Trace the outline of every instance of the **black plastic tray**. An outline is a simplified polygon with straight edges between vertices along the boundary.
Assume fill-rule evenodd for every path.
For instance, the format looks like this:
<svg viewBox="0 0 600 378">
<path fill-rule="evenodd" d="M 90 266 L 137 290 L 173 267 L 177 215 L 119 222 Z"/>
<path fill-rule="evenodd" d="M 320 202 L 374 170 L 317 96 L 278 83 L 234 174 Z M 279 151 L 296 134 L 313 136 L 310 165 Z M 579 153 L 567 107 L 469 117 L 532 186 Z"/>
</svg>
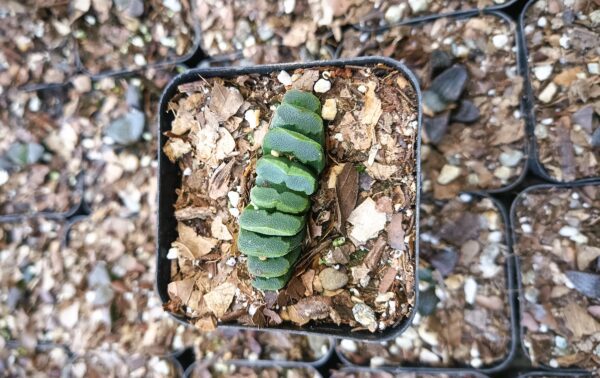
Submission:
<svg viewBox="0 0 600 378">
<path fill-rule="evenodd" d="M 519 340 L 517 319 L 518 311 L 513 277 L 515 273 L 515 269 L 512 257 L 513 256 L 511 239 L 512 233 L 512 229 L 507 208 L 497 199 L 487 194 L 476 192 L 464 192 L 466 194 L 483 199 L 486 198 L 492 201 L 500 213 L 504 223 L 505 233 L 505 243 L 508 249 L 504 269 L 506 284 L 506 288 L 508 299 L 508 314 L 510 318 L 510 340 L 506 355 L 496 363 L 478 368 L 474 368 L 467 365 L 456 365 L 440 367 L 425 367 L 428 369 L 452 371 L 463 369 L 467 371 L 476 371 L 488 374 L 500 371 L 508 367 L 515 356 L 518 340 Z M 340 350 L 339 341 L 336 347 L 336 352 L 340 360 L 347 366 L 354 368 L 363 366 L 352 363 Z M 403 367 L 418 369 L 423 369 L 425 365 L 413 364 L 402 364 Z M 398 369 L 400 365 L 383 365 L 380 369 L 389 370 Z"/>
<path fill-rule="evenodd" d="M 590 182 L 564 183 L 555 184 L 547 183 L 529 186 L 517 195 L 512 204 L 510 211 L 511 235 L 513 246 L 516 245 L 517 239 L 515 231 L 516 208 L 524 195 L 532 191 L 556 188 L 575 188 L 590 185 L 595 185 L 600 186 L 600 180 Z M 521 351 L 530 363 L 531 357 L 523 341 L 524 334 L 524 327 L 520 322 L 523 308 L 520 304 L 525 302 L 523 295 L 523 290 L 519 256 L 515 253 L 513 248 L 514 270 L 514 274 L 518 292 L 515 296 L 518 303 L 519 312 L 518 315 L 519 320 L 518 329 L 520 339 Z M 586 370 L 578 368 L 553 368 L 544 364 L 540 364 L 540 367 L 545 370 L 543 373 L 554 372 L 558 374 L 568 375 L 572 374 L 574 376 L 589 374 Z M 541 373 L 535 374 L 542 375 Z"/>
<path fill-rule="evenodd" d="M 553 372 L 540 371 L 528 372 L 519 374 L 518 378 L 525 378 L 544 377 L 548 376 L 560 378 L 573 377 L 592 378 L 591 373 L 581 372 L 576 372 L 567 370 L 559 369 L 553 369 Z"/>
<path fill-rule="evenodd" d="M 551 183 L 558 183 L 591 182 L 600 179 L 600 177 L 591 177 L 581 178 L 570 181 L 561 181 L 554 178 L 548 173 L 539 159 L 539 152 L 537 140 L 534 133 L 536 124 L 535 109 L 536 100 L 534 94 L 531 82 L 531 74 L 528 61 L 529 55 L 527 41 L 524 30 L 525 24 L 525 18 L 529 7 L 540 0 L 529 0 L 522 9 L 518 19 L 518 36 L 520 47 L 518 50 L 518 59 L 521 73 L 524 78 L 524 101 L 525 109 L 524 113 L 526 122 L 526 128 L 530 142 L 529 150 L 531 154 L 529 158 L 529 169 L 537 176 Z"/>
<path fill-rule="evenodd" d="M 468 377 L 466 376 L 481 378 L 487 378 L 488 376 L 482 373 L 472 369 L 456 369 L 434 368 L 401 368 L 389 369 L 381 368 L 375 369 L 363 367 L 346 367 L 338 370 L 338 371 L 350 373 L 378 373 L 399 374 L 401 373 L 408 374 L 412 373 L 418 375 L 418 374 L 439 375 L 444 374 L 452 378 Z"/>
<path fill-rule="evenodd" d="M 420 16 L 406 18 L 396 23 L 379 26 L 369 27 L 363 26 L 360 22 L 353 24 L 353 27 L 358 30 L 364 32 L 381 32 L 394 27 L 429 21 L 444 17 L 459 17 L 463 16 L 470 17 L 486 12 L 501 10 L 511 7 L 520 0 L 510 0 L 505 3 L 481 8 L 474 8 L 442 13 L 437 13 Z"/>
<path fill-rule="evenodd" d="M 313 378 L 321 378 L 322 376 L 319 372 L 313 365 L 301 362 L 283 361 L 271 361 L 259 360 L 255 361 L 241 360 L 228 360 L 226 361 L 218 361 L 221 363 L 228 365 L 232 365 L 241 367 L 260 368 L 271 368 L 275 367 L 288 368 L 299 368 L 306 369 L 313 372 Z M 189 378 L 196 364 L 204 362 L 202 359 L 193 363 L 187 367 L 184 373 L 184 377 Z"/>
<path fill-rule="evenodd" d="M 421 185 L 420 148 L 421 118 L 421 96 L 418 82 L 410 70 L 400 63 L 392 59 L 379 57 L 367 57 L 363 58 L 329 61 L 318 61 L 307 63 L 298 63 L 267 65 L 237 68 L 215 68 L 190 70 L 175 77 L 165 89 L 160 101 L 159 112 L 158 189 L 158 214 L 157 261 L 156 284 L 159 295 L 163 303 L 169 302 L 167 287 L 171 277 L 171 263 L 166 257 L 171 244 L 177 236 L 173 205 L 176 199 L 175 189 L 179 188 L 181 180 L 181 173 L 176 165 L 170 162 L 161 150 L 168 139 L 163 133 L 170 130 L 173 114 L 167 110 L 169 101 L 177 92 L 177 88 L 180 84 L 197 80 L 200 76 L 205 78 L 216 77 L 233 77 L 252 73 L 263 74 L 285 70 L 290 70 L 326 66 L 341 67 L 349 65 L 360 66 L 373 66 L 377 64 L 384 64 L 403 73 L 412 84 L 416 91 L 418 102 L 418 132 L 415 151 L 416 155 L 417 198 L 415 206 L 416 226 L 416 240 L 418 240 L 419 231 L 418 222 Z M 410 316 L 402 320 L 395 326 L 378 333 L 371 333 L 367 331 L 352 332 L 351 327 L 347 326 L 308 324 L 303 327 L 293 326 L 289 324 L 262 329 L 266 331 L 287 331 L 305 335 L 312 334 L 327 336 L 342 337 L 364 341 L 373 341 L 389 339 L 400 333 L 409 326 L 414 315 L 414 309 Z M 258 329 L 254 327 L 233 324 L 219 324 L 219 327 L 239 329 Z M 184 324 L 190 324 L 185 317 L 170 314 L 176 319 Z M 418 266 L 418 245 L 415 245 L 415 265 Z M 418 292 L 415 288 L 415 297 L 418 302 Z"/>
</svg>

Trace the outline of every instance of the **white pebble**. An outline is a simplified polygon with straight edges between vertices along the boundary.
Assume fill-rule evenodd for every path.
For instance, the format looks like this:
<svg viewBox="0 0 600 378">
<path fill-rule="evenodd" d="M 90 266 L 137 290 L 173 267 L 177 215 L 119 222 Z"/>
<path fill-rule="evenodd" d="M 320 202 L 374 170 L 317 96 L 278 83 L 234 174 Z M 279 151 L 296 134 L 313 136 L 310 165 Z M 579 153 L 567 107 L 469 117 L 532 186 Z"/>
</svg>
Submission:
<svg viewBox="0 0 600 378">
<path fill-rule="evenodd" d="M 470 304 L 474 304 L 476 296 L 477 290 L 477 284 L 475 280 L 471 277 L 467 277 L 465 280 L 464 288 L 465 296 L 465 301 Z"/>
<path fill-rule="evenodd" d="M 146 61 L 145 57 L 141 54 L 135 54 L 134 58 L 134 62 L 136 65 L 141 66 L 146 65 Z"/>
<path fill-rule="evenodd" d="M 405 2 L 397 5 L 391 5 L 385 13 L 384 17 L 386 21 L 387 22 L 391 24 L 399 22 L 404 16 L 406 10 L 406 6 Z"/>
<path fill-rule="evenodd" d="M 503 235 L 502 237 L 502 232 L 498 231 L 494 231 L 494 232 L 489 233 L 488 237 L 488 241 L 492 243 L 499 243 L 502 241 Z"/>
<path fill-rule="evenodd" d="M 588 63 L 587 65 L 588 71 L 590 74 L 599 75 L 600 73 L 600 64 L 598 63 Z"/>
<path fill-rule="evenodd" d="M 563 226 L 559 231 L 559 235 L 566 237 L 571 237 L 576 235 L 579 234 L 579 230 L 576 228 L 569 226 Z"/>
<path fill-rule="evenodd" d="M 541 102 L 547 103 L 551 102 L 558 89 L 556 85 L 552 82 L 550 82 L 542 91 L 538 96 L 538 98 Z"/>
<path fill-rule="evenodd" d="M 508 167 L 513 167 L 517 166 L 523 157 L 523 153 L 521 151 L 517 150 L 510 150 L 501 153 L 499 159 L 502 165 Z"/>
<path fill-rule="evenodd" d="M 532 231 L 532 226 L 529 224 L 525 223 L 521 225 L 521 230 L 522 228 L 523 233 L 528 234 L 530 234 Z"/>
<path fill-rule="evenodd" d="M 385 364 L 385 360 L 383 357 L 379 356 L 375 356 L 371 358 L 370 365 L 372 368 L 376 368 L 384 365 Z"/>
<path fill-rule="evenodd" d="M 559 43 L 561 47 L 565 49 L 569 49 L 570 45 L 570 38 L 566 35 L 564 35 L 559 39 Z"/>
<path fill-rule="evenodd" d="M 337 113 L 337 104 L 335 99 L 327 99 L 324 104 L 322 110 L 321 115 L 323 119 L 328 120 L 334 120 Z"/>
<path fill-rule="evenodd" d="M 292 78 L 287 71 L 282 70 L 278 75 L 277 78 L 280 83 L 286 86 L 288 86 L 292 84 Z"/>
<path fill-rule="evenodd" d="M 244 118 L 249 124 L 250 129 L 254 129 L 259 125 L 260 121 L 260 109 L 248 109 L 244 114 Z"/>
<path fill-rule="evenodd" d="M 420 361 L 428 364 L 432 364 L 440 362 L 440 357 L 438 356 L 434 353 L 427 349 L 421 349 L 420 353 L 419 354 L 419 359 Z"/>
<path fill-rule="evenodd" d="M 226 264 L 227 265 L 231 267 L 235 266 L 237 262 L 238 261 L 234 258 L 236 257 L 231 257 L 227 259 Z"/>
<path fill-rule="evenodd" d="M 357 90 L 361 93 L 366 93 L 367 89 L 367 87 L 366 86 L 361 84 L 361 85 L 358 86 Z"/>
<path fill-rule="evenodd" d="M 5 170 L 0 170 L 0 186 L 1 186 L 7 182 L 8 182 L 9 178 L 9 175 L 7 171 Z"/>
<path fill-rule="evenodd" d="M 230 191 L 227 195 L 230 202 L 233 207 L 237 207 L 239 203 L 240 198 L 240 194 L 238 192 L 234 191 Z"/>
<path fill-rule="evenodd" d="M 166 258 L 170 260 L 177 259 L 178 257 L 178 249 L 176 248 L 170 248 L 166 257 Z"/>
<path fill-rule="evenodd" d="M 512 175 L 512 169 L 508 167 L 504 166 L 503 166 L 496 168 L 493 173 L 495 177 L 499 178 L 500 180 L 505 181 L 509 179 Z"/>
<path fill-rule="evenodd" d="M 471 360 L 471 364 L 474 368 L 478 368 L 481 367 L 482 363 L 482 360 L 479 358 L 474 358 Z"/>
<path fill-rule="evenodd" d="M 429 6 L 429 0 L 408 0 L 409 5 L 413 13 L 416 14 L 427 10 Z"/>
<path fill-rule="evenodd" d="M 353 353 L 357 351 L 358 350 L 356 342 L 347 339 L 343 339 L 340 343 L 340 346 L 346 351 Z"/>
<path fill-rule="evenodd" d="M 437 182 L 442 185 L 446 185 L 450 183 L 460 176 L 461 172 L 461 168 L 451 165 L 447 164 L 442 167 L 442 169 L 438 177 L 437 178 Z"/>
<path fill-rule="evenodd" d="M 550 367 L 554 368 L 558 368 L 559 366 L 559 365 L 556 359 L 551 359 L 549 362 Z"/>
<path fill-rule="evenodd" d="M 508 42 L 508 36 L 503 34 L 499 34 L 501 35 L 496 35 L 492 37 L 492 42 L 495 47 L 499 49 L 503 48 Z"/>
<path fill-rule="evenodd" d="M 331 82 L 327 80 L 323 79 L 319 79 L 315 84 L 313 90 L 317 93 L 324 93 L 328 92 L 331 88 Z"/>
<path fill-rule="evenodd" d="M 544 81 L 549 78 L 552 73 L 553 69 L 553 65 L 541 65 L 533 68 L 534 74 L 537 80 L 542 81 Z"/>
<path fill-rule="evenodd" d="M 547 24 L 547 19 L 544 17 L 542 17 L 538 19 L 537 24 L 540 28 L 544 28 Z"/>
</svg>

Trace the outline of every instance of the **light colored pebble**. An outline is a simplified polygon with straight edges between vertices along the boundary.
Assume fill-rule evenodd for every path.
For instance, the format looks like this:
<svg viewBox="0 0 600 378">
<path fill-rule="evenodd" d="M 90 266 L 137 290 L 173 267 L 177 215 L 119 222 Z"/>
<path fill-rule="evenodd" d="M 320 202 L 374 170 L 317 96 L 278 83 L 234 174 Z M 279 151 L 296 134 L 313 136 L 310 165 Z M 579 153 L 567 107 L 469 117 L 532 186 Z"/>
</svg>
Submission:
<svg viewBox="0 0 600 378">
<path fill-rule="evenodd" d="M 437 178 L 437 182 L 442 185 L 446 185 L 450 183 L 460 176 L 461 172 L 461 169 L 462 168 L 447 164 L 442 167 L 442 168 L 438 177 Z"/>
<path fill-rule="evenodd" d="M 547 19 L 544 17 L 540 17 L 537 22 L 537 24 L 540 28 L 544 28 L 547 24 Z"/>
<path fill-rule="evenodd" d="M 337 113 L 337 103 L 335 99 L 327 99 L 323 105 L 321 115 L 323 119 L 328 120 L 334 120 Z"/>
<path fill-rule="evenodd" d="M 508 42 L 508 36 L 504 34 L 499 34 L 501 35 L 496 35 L 492 37 L 492 42 L 495 47 L 499 49 L 503 48 Z"/>
<path fill-rule="evenodd" d="M 238 192 L 234 191 L 229 191 L 227 195 L 230 202 L 233 207 L 237 207 L 237 206 L 239 203 L 240 198 L 240 194 Z"/>
<path fill-rule="evenodd" d="M 277 78 L 280 83 L 286 86 L 288 86 L 292 84 L 292 78 L 287 71 L 282 70 L 278 75 Z"/>
<path fill-rule="evenodd" d="M 354 305 L 352 310 L 355 320 L 363 326 L 369 328 L 369 330 L 375 330 L 377 326 L 377 322 L 375 316 L 374 310 L 366 304 L 362 303 L 358 303 Z"/>
<path fill-rule="evenodd" d="M 408 0 L 409 5 L 413 13 L 416 14 L 427 10 L 429 6 L 429 0 Z"/>
<path fill-rule="evenodd" d="M 366 93 L 367 89 L 367 87 L 366 86 L 361 84 L 361 85 L 358 86 L 357 90 L 361 93 Z"/>
<path fill-rule="evenodd" d="M 0 170 L 0 186 L 4 185 L 9 179 L 9 175 L 7 171 L 5 170 Z"/>
<path fill-rule="evenodd" d="M 538 96 L 539 100 L 545 103 L 547 103 L 551 102 L 558 89 L 556 85 L 552 82 L 550 82 L 542 91 Z"/>
<path fill-rule="evenodd" d="M 559 231 L 559 235 L 566 237 L 571 237 L 576 235 L 579 234 L 579 230 L 577 228 L 570 226 L 563 226 Z"/>
<path fill-rule="evenodd" d="M 600 64 L 598 63 L 588 63 L 587 65 L 588 71 L 590 74 L 599 75 L 600 73 Z"/>
<path fill-rule="evenodd" d="M 259 125 L 260 121 L 260 109 L 248 109 L 244 114 L 244 119 L 248 122 L 251 129 L 255 129 Z"/>
<path fill-rule="evenodd" d="M 479 358 L 474 358 L 472 359 L 471 360 L 471 364 L 474 368 L 478 368 L 481 367 L 482 363 L 482 360 Z"/>
<path fill-rule="evenodd" d="M 559 366 L 559 365 L 556 359 L 551 359 L 549 362 L 549 366 L 553 368 L 558 368 Z"/>
<path fill-rule="evenodd" d="M 343 339 L 340 343 L 342 349 L 351 353 L 357 352 L 358 348 L 356 342 L 352 341 L 354 340 Z"/>
<path fill-rule="evenodd" d="M 524 156 L 522 152 L 518 150 L 509 150 L 501 153 L 499 158 L 502 165 L 508 167 L 513 167 L 517 166 L 523 157 Z"/>
<path fill-rule="evenodd" d="M 441 358 L 431 351 L 427 349 L 423 348 L 420 352 L 419 355 L 419 359 L 420 361 L 428 364 L 432 364 L 439 363 Z"/>
<path fill-rule="evenodd" d="M 386 362 L 384 358 L 380 356 L 375 356 L 371 358 L 370 365 L 373 368 L 381 367 L 381 366 L 385 365 L 385 361 Z"/>
<path fill-rule="evenodd" d="M 546 139 L 548 136 L 548 129 L 546 125 L 539 123 L 541 124 L 537 124 L 535 129 L 534 132 L 536 138 L 541 139 Z"/>
<path fill-rule="evenodd" d="M 399 22 L 404 16 L 406 11 L 406 6 L 405 2 L 397 5 L 391 5 L 385 13 L 384 17 L 386 21 L 387 22 L 391 24 Z"/>
<path fill-rule="evenodd" d="M 509 179 L 512 175 L 512 169 L 508 167 L 504 166 L 503 166 L 496 168 L 493 173 L 495 177 L 499 178 L 500 180 L 505 181 Z"/>
<path fill-rule="evenodd" d="M 315 84 L 313 90 L 317 93 L 324 93 L 328 92 L 331 88 L 331 82 L 327 80 L 323 79 L 319 79 Z"/>
<path fill-rule="evenodd" d="M 566 349 L 568 346 L 568 341 L 563 337 L 558 335 L 556 336 L 555 337 L 555 346 L 560 349 Z"/>
<path fill-rule="evenodd" d="M 565 49 L 569 49 L 570 47 L 570 38 L 566 35 L 562 35 L 559 40 L 559 43 L 561 47 Z"/>
<path fill-rule="evenodd" d="M 464 288 L 465 296 L 465 301 L 470 304 L 474 304 L 477 292 L 477 284 L 474 278 L 472 277 L 467 277 L 465 280 Z"/>
<path fill-rule="evenodd" d="M 528 234 L 530 234 L 532 231 L 532 226 L 529 224 L 524 223 L 524 224 L 521 225 L 521 230 L 522 228 L 523 233 Z"/>
<path fill-rule="evenodd" d="M 552 73 L 553 69 L 553 65 L 541 65 L 533 68 L 534 76 L 535 74 L 536 79 L 540 81 L 544 81 L 548 79 Z"/>
<path fill-rule="evenodd" d="M 284 11 L 286 14 L 290 14 L 293 12 L 296 5 L 296 0 L 284 0 L 283 3 L 284 7 Z"/>
<path fill-rule="evenodd" d="M 424 323 L 420 325 L 418 329 L 418 333 L 421 339 L 428 344 L 432 346 L 437 346 L 439 343 L 438 338 L 438 334 L 429 330 L 426 325 L 426 323 Z"/>
<path fill-rule="evenodd" d="M 142 66 L 147 64 L 147 62 L 145 58 L 142 54 L 135 54 L 134 57 L 134 63 L 139 66 Z"/>
</svg>

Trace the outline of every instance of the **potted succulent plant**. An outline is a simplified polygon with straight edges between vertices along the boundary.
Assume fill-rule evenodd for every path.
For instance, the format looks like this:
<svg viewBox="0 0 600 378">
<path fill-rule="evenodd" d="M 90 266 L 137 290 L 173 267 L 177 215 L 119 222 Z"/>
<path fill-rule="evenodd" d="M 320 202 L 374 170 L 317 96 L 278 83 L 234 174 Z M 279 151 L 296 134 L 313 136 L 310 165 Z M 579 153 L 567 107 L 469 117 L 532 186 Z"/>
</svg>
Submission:
<svg viewBox="0 0 600 378">
<path fill-rule="evenodd" d="M 416 302 L 416 275 L 418 226 L 420 117 L 418 88 L 410 72 L 391 59 L 365 58 L 352 60 L 224 69 L 192 70 L 177 77 L 164 91 L 160 108 L 159 191 L 157 287 L 166 309 L 180 319 L 206 331 L 222 326 L 277 329 L 365 339 L 390 338 L 408 325 Z"/>
</svg>

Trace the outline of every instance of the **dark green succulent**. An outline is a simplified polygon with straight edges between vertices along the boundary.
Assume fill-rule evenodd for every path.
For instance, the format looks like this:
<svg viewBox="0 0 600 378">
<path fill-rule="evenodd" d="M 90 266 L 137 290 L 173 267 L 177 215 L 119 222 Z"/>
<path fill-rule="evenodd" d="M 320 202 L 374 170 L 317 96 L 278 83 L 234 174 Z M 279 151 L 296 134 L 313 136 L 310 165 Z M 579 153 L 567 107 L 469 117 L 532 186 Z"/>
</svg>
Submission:
<svg viewBox="0 0 600 378">
<path fill-rule="evenodd" d="M 302 242 L 305 235 L 306 213 L 310 207 L 309 196 L 316 192 L 318 181 L 317 176 L 325 168 L 324 136 L 323 122 L 319 114 L 321 105 L 317 97 L 309 93 L 293 89 L 285 94 L 281 105 L 277 108 L 269 131 L 264 138 L 263 147 L 263 156 L 257 162 L 256 186 L 250 192 L 250 203 L 244 210 L 239 219 L 238 249 L 248 256 L 248 271 L 255 277 L 252 282 L 253 286 L 260 290 L 278 290 L 284 287 L 292 274 L 294 265 L 301 254 Z"/>
</svg>

